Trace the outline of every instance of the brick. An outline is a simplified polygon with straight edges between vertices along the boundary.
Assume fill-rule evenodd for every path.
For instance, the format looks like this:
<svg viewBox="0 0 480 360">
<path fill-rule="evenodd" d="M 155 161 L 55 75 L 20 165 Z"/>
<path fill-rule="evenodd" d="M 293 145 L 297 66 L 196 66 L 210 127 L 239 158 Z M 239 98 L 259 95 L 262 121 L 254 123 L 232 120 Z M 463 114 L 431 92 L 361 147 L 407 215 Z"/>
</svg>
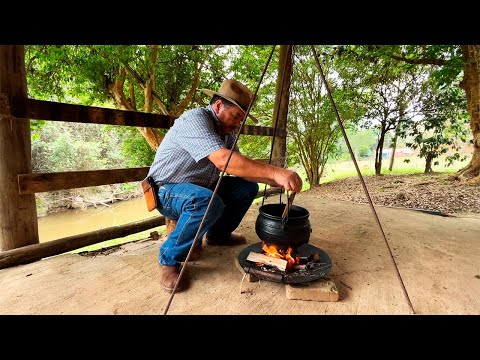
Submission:
<svg viewBox="0 0 480 360">
<path fill-rule="evenodd" d="M 336 302 L 340 299 L 338 290 L 334 281 L 329 279 L 320 279 L 315 281 L 298 284 L 286 284 L 286 297 L 289 299 L 303 300 L 316 301 Z"/>
</svg>

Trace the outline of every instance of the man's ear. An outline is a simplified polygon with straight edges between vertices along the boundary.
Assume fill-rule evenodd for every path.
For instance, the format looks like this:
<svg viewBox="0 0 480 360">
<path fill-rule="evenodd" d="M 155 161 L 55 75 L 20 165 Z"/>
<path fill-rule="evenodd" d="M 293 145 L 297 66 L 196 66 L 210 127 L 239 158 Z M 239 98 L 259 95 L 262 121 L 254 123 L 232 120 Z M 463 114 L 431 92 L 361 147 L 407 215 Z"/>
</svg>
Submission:
<svg viewBox="0 0 480 360">
<path fill-rule="evenodd" d="M 217 99 L 212 105 L 212 107 L 214 110 L 217 115 L 222 104 L 222 100 L 221 99 Z"/>
</svg>

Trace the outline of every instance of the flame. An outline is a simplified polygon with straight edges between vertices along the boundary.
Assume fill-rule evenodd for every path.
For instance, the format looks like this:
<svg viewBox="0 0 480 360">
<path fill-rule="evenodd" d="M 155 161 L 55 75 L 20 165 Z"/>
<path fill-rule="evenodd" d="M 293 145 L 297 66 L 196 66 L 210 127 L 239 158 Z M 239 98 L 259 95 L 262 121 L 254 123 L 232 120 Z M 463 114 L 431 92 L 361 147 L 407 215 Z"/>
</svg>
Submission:
<svg viewBox="0 0 480 360">
<path fill-rule="evenodd" d="M 287 260 L 287 270 L 292 268 L 295 264 L 296 265 L 300 264 L 300 260 L 298 257 L 294 257 L 294 251 L 292 247 L 287 247 L 286 249 L 282 249 L 273 244 L 267 244 L 262 241 L 262 249 L 266 255 L 273 257 L 282 259 Z"/>
</svg>

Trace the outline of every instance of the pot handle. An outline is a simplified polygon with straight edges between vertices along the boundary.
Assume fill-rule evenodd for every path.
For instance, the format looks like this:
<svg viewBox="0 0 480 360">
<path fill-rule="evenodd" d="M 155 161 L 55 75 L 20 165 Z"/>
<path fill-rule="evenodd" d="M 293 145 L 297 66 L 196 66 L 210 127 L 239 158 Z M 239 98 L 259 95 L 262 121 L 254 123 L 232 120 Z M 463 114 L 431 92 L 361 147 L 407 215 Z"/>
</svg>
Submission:
<svg viewBox="0 0 480 360">
<path fill-rule="evenodd" d="M 288 216 L 291 206 L 292 206 L 295 195 L 295 193 L 293 193 L 289 196 L 287 190 L 287 203 L 284 209 L 282 216 L 282 221 L 285 225 L 288 220 Z"/>
</svg>

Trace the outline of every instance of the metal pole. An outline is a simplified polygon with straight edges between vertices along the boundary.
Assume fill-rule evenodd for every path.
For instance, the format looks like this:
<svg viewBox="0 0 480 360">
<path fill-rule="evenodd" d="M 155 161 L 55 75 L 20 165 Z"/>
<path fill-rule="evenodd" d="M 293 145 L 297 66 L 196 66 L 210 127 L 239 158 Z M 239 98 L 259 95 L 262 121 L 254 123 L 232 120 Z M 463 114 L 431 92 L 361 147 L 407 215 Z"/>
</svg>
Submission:
<svg viewBox="0 0 480 360">
<path fill-rule="evenodd" d="M 222 171 L 216 185 L 211 198 L 207 206 L 207 208 L 203 218 L 200 224 L 196 234 L 180 272 L 175 285 L 163 314 L 166 315 L 169 309 L 171 303 L 175 294 L 188 262 L 204 223 L 207 215 L 210 209 L 212 201 L 216 194 L 225 173 L 230 160 L 233 154 L 234 149 L 246 120 L 254 101 L 255 101 L 261 83 L 262 83 L 264 76 L 272 57 L 273 53 L 275 49 L 276 45 L 274 45 L 257 86 L 256 90 L 252 99 L 247 109 L 243 120 L 236 135 L 235 140 L 232 146 L 228 157 L 223 170 Z"/>
<path fill-rule="evenodd" d="M 396 273 L 401 285 L 404 294 L 407 300 L 409 306 L 413 314 L 415 314 L 413 306 L 409 297 L 402 279 L 399 272 L 398 267 L 393 256 L 393 254 L 389 245 L 385 234 L 375 209 L 357 162 L 349 141 L 344 127 L 339 113 L 327 82 L 317 54 L 313 45 L 310 45 L 318 68 L 334 110 L 336 117 L 352 159 L 366 196 L 371 209 L 375 219 L 378 225 L 391 257 Z"/>
</svg>

